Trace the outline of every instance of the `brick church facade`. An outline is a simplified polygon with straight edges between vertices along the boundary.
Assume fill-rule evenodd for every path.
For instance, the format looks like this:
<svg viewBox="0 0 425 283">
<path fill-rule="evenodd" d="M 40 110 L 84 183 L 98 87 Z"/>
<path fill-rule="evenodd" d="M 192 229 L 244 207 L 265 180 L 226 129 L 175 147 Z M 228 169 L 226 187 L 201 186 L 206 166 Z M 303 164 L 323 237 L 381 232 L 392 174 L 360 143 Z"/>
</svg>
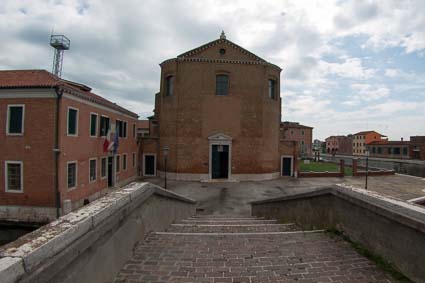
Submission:
<svg viewBox="0 0 425 283">
<path fill-rule="evenodd" d="M 247 180 L 264 180 L 277 178 L 282 175 L 295 176 L 297 149 L 296 143 L 280 139 L 281 106 L 280 89 L 280 78 L 281 68 L 268 62 L 227 39 L 223 32 L 220 38 L 161 63 L 161 77 L 160 92 L 156 94 L 154 115 L 149 118 L 149 135 L 143 137 L 140 148 L 142 159 L 142 172 L 144 176 L 158 175 L 162 176 L 166 170 L 168 178 L 182 180 L 211 180 L 218 179 L 242 181 Z M 165 169 L 165 153 L 167 157 L 167 168 Z"/>
</svg>

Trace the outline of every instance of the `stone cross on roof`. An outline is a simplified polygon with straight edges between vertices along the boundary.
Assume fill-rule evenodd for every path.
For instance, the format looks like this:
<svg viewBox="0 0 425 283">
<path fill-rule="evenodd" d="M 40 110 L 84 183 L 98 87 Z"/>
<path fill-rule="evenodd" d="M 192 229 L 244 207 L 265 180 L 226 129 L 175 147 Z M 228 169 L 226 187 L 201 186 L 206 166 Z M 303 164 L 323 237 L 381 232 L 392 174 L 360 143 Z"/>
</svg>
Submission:
<svg viewBox="0 0 425 283">
<path fill-rule="evenodd" d="M 223 30 L 222 31 L 220 37 L 220 39 L 226 39 L 226 36 Z"/>
</svg>

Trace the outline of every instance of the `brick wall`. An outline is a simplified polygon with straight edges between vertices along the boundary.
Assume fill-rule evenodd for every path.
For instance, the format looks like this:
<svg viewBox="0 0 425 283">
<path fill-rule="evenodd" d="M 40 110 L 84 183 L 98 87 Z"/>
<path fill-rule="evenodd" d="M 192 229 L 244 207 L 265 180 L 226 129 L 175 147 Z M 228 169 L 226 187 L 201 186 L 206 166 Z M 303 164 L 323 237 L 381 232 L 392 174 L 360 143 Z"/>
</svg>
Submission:
<svg viewBox="0 0 425 283">
<path fill-rule="evenodd" d="M 22 205 L 45 206 L 54 206 L 54 191 L 53 187 L 54 181 L 54 155 L 53 151 L 54 145 L 54 134 L 53 130 L 55 121 L 54 116 L 55 102 L 55 98 L 41 98 L 37 99 L 25 98 L 2 98 L 0 101 L 0 205 Z M 5 160 L 19 161 L 23 161 L 23 193 L 17 193 L 5 192 Z M 24 134 L 21 136 L 6 136 L 7 104 L 21 104 L 25 105 L 24 123 Z"/>
<path fill-rule="evenodd" d="M 133 125 L 137 120 L 121 114 L 90 105 L 85 102 L 78 101 L 64 97 L 61 102 L 60 127 L 60 149 L 61 149 L 59 170 L 60 182 L 61 200 L 68 199 L 75 201 L 87 198 L 91 195 L 96 193 L 107 187 L 107 178 L 100 178 L 101 162 L 101 158 L 112 155 L 103 151 L 103 144 L 105 137 L 99 137 L 100 115 L 109 116 L 111 125 L 115 123 L 116 119 L 127 121 L 127 138 L 120 138 L 118 151 L 117 153 L 120 157 L 120 170 L 117 174 L 117 182 L 123 181 L 129 178 L 137 176 L 137 159 L 134 167 L 132 165 L 132 154 L 135 153 L 138 158 L 137 136 L 133 137 Z M 67 136 L 67 115 L 68 107 L 78 108 L 78 136 Z M 77 188 L 70 190 L 67 187 L 67 161 L 77 161 L 78 167 L 78 175 Z M 97 178 L 95 182 L 89 182 L 89 159 L 97 158 Z M 98 113 L 97 128 L 97 133 L 96 137 L 90 137 L 89 131 L 91 113 Z M 123 171 L 123 155 L 127 153 L 127 169 Z"/>
<path fill-rule="evenodd" d="M 312 151 L 312 132 L 313 132 L 312 128 L 304 127 L 290 127 L 284 126 L 281 132 L 281 138 L 285 140 L 294 141 L 298 142 L 298 148 L 299 146 L 301 156 L 303 156 L 303 152 L 307 157 L 311 157 L 313 156 Z"/>
<path fill-rule="evenodd" d="M 209 146 L 208 137 L 218 133 L 222 133 L 233 138 L 232 145 L 232 174 L 257 174 L 279 172 L 280 168 L 280 159 L 278 155 L 279 131 L 281 104 L 278 91 L 278 98 L 274 100 L 268 97 L 268 79 L 272 78 L 277 81 L 277 90 L 281 89 L 279 85 L 280 71 L 270 66 L 249 64 L 213 63 L 198 62 L 170 61 L 162 64 L 161 85 L 157 113 L 159 113 L 160 135 L 160 149 L 165 145 L 169 146 L 168 168 L 171 172 L 204 174 L 209 172 Z M 246 55 L 239 53 L 225 44 L 219 44 L 199 55 L 203 58 L 214 58 L 218 56 L 220 48 L 227 48 L 225 59 L 246 59 Z M 215 96 L 215 79 L 217 73 L 226 73 L 229 77 L 229 92 L 227 96 Z M 166 97 L 164 82 L 168 74 L 175 77 L 174 92 L 173 96 Z M 159 167 L 163 168 L 163 154 L 159 151 Z"/>
</svg>

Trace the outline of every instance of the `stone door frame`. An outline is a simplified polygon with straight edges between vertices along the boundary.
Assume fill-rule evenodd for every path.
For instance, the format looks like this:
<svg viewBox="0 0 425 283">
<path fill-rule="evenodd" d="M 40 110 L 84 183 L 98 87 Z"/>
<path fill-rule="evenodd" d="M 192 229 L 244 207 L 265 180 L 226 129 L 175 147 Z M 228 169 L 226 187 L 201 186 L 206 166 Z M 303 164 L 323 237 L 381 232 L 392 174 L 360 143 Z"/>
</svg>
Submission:
<svg viewBox="0 0 425 283">
<path fill-rule="evenodd" d="M 288 177 L 283 175 L 283 159 L 285 158 L 289 158 L 291 159 L 290 172 L 290 177 L 293 177 L 294 175 L 294 156 L 290 155 L 281 155 L 281 159 L 280 176 L 283 177 Z"/>
<path fill-rule="evenodd" d="M 231 178 L 231 170 L 232 150 L 232 137 L 226 135 L 222 133 L 217 133 L 219 134 L 215 134 L 208 137 L 209 143 L 209 179 L 213 181 L 212 174 L 212 146 L 215 145 L 226 145 L 229 147 L 228 156 L 228 178 L 226 179 L 230 180 Z"/>
<path fill-rule="evenodd" d="M 142 158 L 142 176 L 156 176 L 157 172 L 156 168 L 157 166 L 157 160 L 156 153 L 143 153 Z M 154 173 L 153 175 L 147 174 L 145 174 L 145 168 L 146 164 L 145 157 L 147 156 L 153 156 L 154 158 Z"/>
</svg>

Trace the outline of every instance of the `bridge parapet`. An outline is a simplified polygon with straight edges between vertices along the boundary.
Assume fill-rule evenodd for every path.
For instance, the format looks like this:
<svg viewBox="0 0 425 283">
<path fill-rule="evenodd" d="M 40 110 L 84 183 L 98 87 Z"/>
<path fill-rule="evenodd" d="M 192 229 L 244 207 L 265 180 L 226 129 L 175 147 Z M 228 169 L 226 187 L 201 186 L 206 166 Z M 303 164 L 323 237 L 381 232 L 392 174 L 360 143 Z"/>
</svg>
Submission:
<svg viewBox="0 0 425 283">
<path fill-rule="evenodd" d="M 425 207 L 390 198 L 371 191 L 341 184 L 333 186 L 313 189 L 307 192 L 289 194 L 282 197 L 251 202 L 253 216 L 276 219 L 282 223 L 295 223 L 304 229 L 311 230 L 318 229 L 337 230 L 356 243 L 360 244 L 373 254 L 380 256 L 388 261 L 408 277 L 415 282 L 422 282 L 425 277 L 425 224 Z"/>
<path fill-rule="evenodd" d="M 188 217 L 195 214 L 195 201 L 163 189 L 155 185 L 148 183 L 135 182 L 109 194 L 36 230 L 1 248 L 0 253 L 0 276 L 2 282 L 103 282 L 111 280 L 130 256 L 136 243 L 143 240 L 150 231 L 162 231 L 172 223 Z"/>
</svg>

